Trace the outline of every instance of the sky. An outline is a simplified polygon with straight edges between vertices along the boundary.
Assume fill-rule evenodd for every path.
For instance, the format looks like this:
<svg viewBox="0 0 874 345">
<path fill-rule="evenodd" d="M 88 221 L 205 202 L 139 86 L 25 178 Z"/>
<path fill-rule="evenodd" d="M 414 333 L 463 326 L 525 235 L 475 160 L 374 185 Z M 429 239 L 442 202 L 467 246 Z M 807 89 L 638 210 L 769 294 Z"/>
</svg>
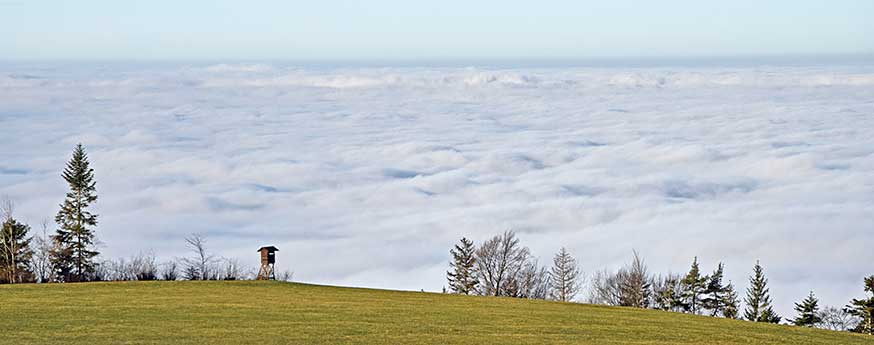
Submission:
<svg viewBox="0 0 874 345">
<path fill-rule="evenodd" d="M 324 0 L 320 1 L 139 0 L 125 1 L 97 0 L 0 0 L 0 59 L 9 60 L 302 60 L 353 60 L 540 59 L 655 58 L 660 57 L 811 56 L 874 55 L 874 2 L 863 0 L 798 0 L 701 2 L 689 0 L 647 1 L 543 1 L 503 0 L 422 2 L 393 0 L 357 1 Z"/>
</svg>

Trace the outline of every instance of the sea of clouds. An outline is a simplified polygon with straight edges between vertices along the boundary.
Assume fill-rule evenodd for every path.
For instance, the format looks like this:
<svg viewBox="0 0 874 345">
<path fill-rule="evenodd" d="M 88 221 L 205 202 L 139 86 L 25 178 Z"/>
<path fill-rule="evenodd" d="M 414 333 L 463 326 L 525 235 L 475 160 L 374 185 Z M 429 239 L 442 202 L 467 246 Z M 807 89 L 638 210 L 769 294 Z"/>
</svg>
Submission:
<svg viewBox="0 0 874 345">
<path fill-rule="evenodd" d="M 791 305 L 813 289 L 826 305 L 841 305 L 862 294 L 862 277 L 874 272 L 874 66 L 691 68 L 456 68 L 296 67 L 277 64 L 43 64 L 7 63 L 0 65 L 0 192 L 17 201 L 17 215 L 38 230 L 43 220 L 52 220 L 67 188 L 59 175 L 75 143 L 83 143 L 89 152 L 98 182 L 100 224 L 97 231 L 104 257 L 118 258 L 151 251 L 163 259 L 186 255 L 183 238 L 190 233 L 205 233 L 211 251 L 255 267 L 259 245 L 277 245 L 279 270 L 293 269 L 295 280 L 316 283 L 437 291 L 444 285 L 450 247 L 463 235 L 480 242 L 507 229 L 513 229 L 544 265 L 561 246 L 568 247 L 588 273 L 622 265 L 636 248 L 655 272 L 685 272 L 696 255 L 706 271 L 725 261 L 728 277 L 742 291 L 756 259 L 764 265 L 779 312 L 791 317 Z"/>
</svg>

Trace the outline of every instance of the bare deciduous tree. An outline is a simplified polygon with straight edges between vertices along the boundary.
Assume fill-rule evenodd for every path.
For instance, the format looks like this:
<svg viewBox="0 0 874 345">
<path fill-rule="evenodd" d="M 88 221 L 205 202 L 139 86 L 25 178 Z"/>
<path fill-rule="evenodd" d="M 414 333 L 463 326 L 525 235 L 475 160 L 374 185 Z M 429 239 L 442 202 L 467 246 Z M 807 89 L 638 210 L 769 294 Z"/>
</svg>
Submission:
<svg viewBox="0 0 874 345">
<path fill-rule="evenodd" d="M 211 268 L 214 261 L 214 255 L 208 253 L 206 247 L 206 241 L 205 237 L 199 234 L 192 234 L 185 238 L 187 246 L 193 255 L 182 259 L 186 279 L 197 280 L 208 280 L 211 278 L 216 279 L 217 273 Z"/>
<path fill-rule="evenodd" d="M 154 254 L 150 253 L 145 254 L 141 253 L 130 260 L 129 269 L 136 280 L 145 281 L 149 281 L 158 279 L 158 266 Z"/>
<path fill-rule="evenodd" d="M 10 283 L 15 283 L 15 270 L 16 268 L 14 255 L 18 252 L 14 249 L 15 241 L 11 240 L 8 240 L 2 230 L 5 230 L 6 223 L 13 221 L 14 205 L 12 199 L 7 196 L 3 196 L 0 200 L 0 254 L 2 254 L 2 258 L 0 258 L 0 270 L 2 270 L 3 276 L 0 280 L 5 280 Z"/>
<path fill-rule="evenodd" d="M 53 244 L 48 233 L 48 220 L 43 220 L 41 227 L 41 232 L 34 237 L 31 243 L 32 256 L 30 262 L 30 268 L 34 275 L 35 282 L 40 283 L 46 283 L 54 280 L 54 270 L 51 264 L 51 253 L 53 249 Z"/>
<path fill-rule="evenodd" d="M 512 294 L 516 297 L 534 299 L 548 299 L 551 285 L 549 271 L 544 267 L 539 267 L 537 260 L 527 262 L 517 276 L 512 281 L 517 290 Z"/>
<path fill-rule="evenodd" d="M 224 261 L 224 270 L 221 279 L 224 280 L 240 280 L 244 279 L 244 270 L 241 265 L 237 259 L 229 259 L 225 258 Z"/>
<path fill-rule="evenodd" d="M 815 327 L 825 329 L 839 331 L 846 331 L 856 326 L 860 322 L 860 318 L 852 315 L 843 309 L 832 306 L 825 307 L 817 313 L 821 321 L 815 325 Z"/>
<path fill-rule="evenodd" d="M 1 217 L 3 222 L 13 218 L 14 208 L 15 206 L 13 200 L 9 197 L 4 195 L 0 200 L 0 219 Z"/>
<path fill-rule="evenodd" d="M 29 264 L 32 255 L 31 248 L 31 238 L 27 236 L 30 229 L 28 225 L 21 223 L 14 219 L 14 203 L 10 197 L 3 197 L 0 201 L 0 240 L 0 270 L 2 274 L 0 281 L 4 281 L 9 283 L 24 282 L 33 280 Z"/>
<path fill-rule="evenodd" d="M 553 266 L 549 273 L 551 285 L 551 298 L 555 300 L 566 302 L 572 301 L 581 288 L 581 272 L 575 259 L 567 252 L 566 248 L 562 247 L 559 253 L 556 254 L 553 259 Z"/>
<path fill-rule="evenodd" d="M 5 221 L 13 218 L 14 211 L 15 205 L 14 201 L 8 196 L 3 196 L 0 200 L 0 217 L 2 217 L 2 220 Z"/>
<path fill-rule="evenodd" d="M 285 270 L 277 276 L 277 280 L 282 281 L 289 282 L 293 281 L 293 278 L 294 272 L 293 272 L 289 270 Z"/>
<path fill-rule="evenodd" d="M 637 251 L 634 251 L 632 262 L 617 273 L 617 277 L 620 290 L 620 305 L 641 308 L 646 308 L 650 305 L 652 293 L 651 286 L 651 279 L 647 267 Z"/>
<path fill-rule="evenodd" d="M 179 277 L 179 271 L 178 264 L 176 260 L 172 260 L 162 264 L 161 279 L 167 281 L 176 281 Z"/>
<path fill-rule="evenodd" d="M 201 274 L 198 270 L 197 266 L 190 265 L 183 260 L 182 278 L 186 280 L 201 280 L 202 278 Z"/>
<path fill-rule="evenodd" d="M 508 283 L 514 279 L 524 267 L 530 255 L 528 248 L 521 246 L 513 231 L 505 231 L 502 235 L 498 235 L 487 241 L 476 251 L 477 257 L 477 265 L 480 282 L 480 291 L 482 295 L 505 296 L 509 295 Z"/>
<path fill-rule="evenodd" d="M 101 281 L 145 281 L 156 280 L 158 276 L 158 266 L 154 255 L 150 253 L 141 253 L 132 257 L 128 260 L 121 258 L 114 260 L 110 259 L 101 261 L 95 268 L 95 274 L 92 280 Z"/>
<path fill-rule="evenodd" d="M 651 284 L 653 279 L 648 272 L 648 270 L 643 260 L 635 250 L 632 262 L 621 268 L 615 273 L 605 271 L 597 272 L 593 277 L 591 294 L 589 298 L 589 303 L 594 303 L 635 307 L 642 308 L 648 308 L 652 300 L 652 293 Z"/>
<path fill-rule="evenodd" d="M 106 260 L 99 262 L 91 262 L 91 267 L 87 273 L 82 277 L 88 281 L 104 281 L 121 280 L 115 276 L 118 272 L 118 263 L 111 260 Z"/>
<path fill-rule="evenodd" d="M 115 260 L 110 259 L 99 262 L 95 267 L 96 275 L 100 278 L 94 280 L 107 281 L 129 281 L 134 280 L 134 275 L 130 272 L 127 261 L 123 258 Z"/>
<path fill-rule="evenodd" d="M 619 305 L 621 294 L 618 279 L 616 274 L 606 270 L 597 271 L 592 275 L 591 282 L 591 288 L 588 302 L 594 304 Z"/>
</svg>

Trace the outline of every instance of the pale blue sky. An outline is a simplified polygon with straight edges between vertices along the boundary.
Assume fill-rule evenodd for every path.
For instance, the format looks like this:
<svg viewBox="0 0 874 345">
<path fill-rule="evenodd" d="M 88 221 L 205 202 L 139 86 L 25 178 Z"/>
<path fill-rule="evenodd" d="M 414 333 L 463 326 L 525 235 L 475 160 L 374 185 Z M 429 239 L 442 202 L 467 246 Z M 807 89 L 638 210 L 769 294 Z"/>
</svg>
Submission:
<svg viewBox="0 0 874 345">
<path fill-rule="evenodd" d="M 687 0 L 642 1 L 472 0 L 415 1 L 389 0 L 354 1 L 332 0 L 305 1 L 231 0 L 128 0 L 0 0 L 0 59 L 230 59 L 343 60 L 366 59 L 403 60 L 432 59 L 574 59 L 617 57 L 660 57 L 814 55 L 874 54 L 874 0 L 786 1 L 782 0 L 759 1 L 744 0 L 703 2 Z"/>
</svg>

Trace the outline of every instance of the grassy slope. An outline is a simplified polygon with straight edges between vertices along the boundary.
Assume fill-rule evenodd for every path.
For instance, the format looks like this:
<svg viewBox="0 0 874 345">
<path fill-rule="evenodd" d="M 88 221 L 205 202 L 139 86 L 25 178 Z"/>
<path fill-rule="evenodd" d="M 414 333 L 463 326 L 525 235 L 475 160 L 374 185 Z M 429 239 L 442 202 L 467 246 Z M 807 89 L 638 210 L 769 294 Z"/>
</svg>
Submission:
<svg viewBox="0 0 874 345">
<path fill-rule="evenodd" d="M 874 337 L 845 333 L 763 324 L 646 310 L 527 300 L 331 287 L 273 282 L 129 282 L 125 283 L 104 283 L 0 286 L 0 343 L 29 344 L 63 343 L 92 345 L 129 343 L 232 344 L 249 343 L 272 344 L 483 344 L 493 343 L 524 344 L 874 344 Z"/>
</svg>

